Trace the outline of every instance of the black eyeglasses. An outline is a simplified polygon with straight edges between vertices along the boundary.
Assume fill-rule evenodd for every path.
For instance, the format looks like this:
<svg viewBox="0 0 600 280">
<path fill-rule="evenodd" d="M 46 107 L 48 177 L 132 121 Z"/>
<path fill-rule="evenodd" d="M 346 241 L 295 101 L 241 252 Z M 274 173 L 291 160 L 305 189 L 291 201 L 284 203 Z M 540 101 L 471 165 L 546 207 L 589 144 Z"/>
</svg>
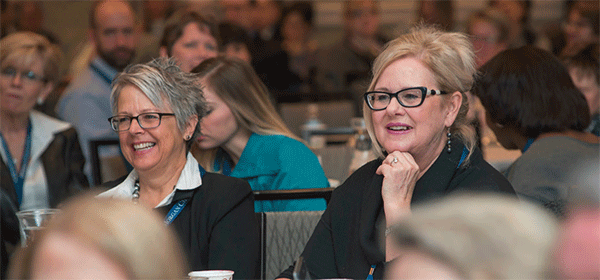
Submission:
<svg viewBox="0 0 600 280">
<path fill-rule="evenodd" d="M 395 97 L 402 106 L 408 108 L 417 107 L 421 105 L 424 101 L 426 95 L 436 95 L 447 94 L 447 92 L 439 90 L 428 89 L 425 87 L 414 87 L 401 90 L 395 93 L 391 93 L 380 91 L 371 91 L 364 94 L 364 98 L 368 106 L 371 110 L 378 111 L 386 109 L 390 103 L 392 97 Z"/>
<path fill-rule="evenodd" d="M 114 116 L 109 118 L 108 120 L 110 123 L 113 130 L 117 132 L 126 131 L 130 129 L 131 123 L 133 119 L 137 120 L 140 127 L 144 129 L 149 129 L 158 127 L 161 123 L 162 117 L 165 116 L 176 116 L 172 113 L 143 113 L 135 117 L 131 116 L 121 115 Z"/>
<path fill-rule="evenodd" d="M 18 74 L 19 74 L 24 82 L 39 82 L 37 81 L 46 82 L 45 78 L 39 75 L 32 71 L 23 71 L 19 73 L 17 69 L 13 67 L 6 67 L 1 70 L 0 74 L 3 76 L 8 77 L 12 79 L 13 78 Z"/>
</svg>

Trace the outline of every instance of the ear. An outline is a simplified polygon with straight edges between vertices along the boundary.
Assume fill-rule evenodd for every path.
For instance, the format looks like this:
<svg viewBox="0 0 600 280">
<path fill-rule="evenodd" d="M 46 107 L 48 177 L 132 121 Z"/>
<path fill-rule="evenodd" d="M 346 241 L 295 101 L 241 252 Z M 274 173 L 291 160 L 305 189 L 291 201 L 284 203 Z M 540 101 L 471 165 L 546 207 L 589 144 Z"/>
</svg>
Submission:
<svg viewBox="0 0 600 280">
<path fill-rule="evenodd" d="M 457 92 L 452 93 L 449 99 L 449 101 L 446 105 L 446 116 L 444 121 L 444 125 L 447 127 L 451 127 L 455 120 L 457 116 L 461 106 L 463 98 L 463 96 L 460 92 L 456 91 Z"/>
<path fill-rule="evenodd" d="M 95 46 L 97 46 L 97 43 L 95 34 L 95 30 L 91 28 L 89 28 L 87 32 L 88 40 Z"/>
<path fill-rule="evenodd" d="M 167 48 L 165 46 L 161 46 L 159 50 L 159 53 L 160 57 L 167 58 L 169 57 L 167 50 Z"/>
<path fill-rule="evenodd" d="M 54 88 L 54 83 L 48 82 L 47 82 L 42 89 L 38 97 L 38 99 L 40 99 L 45 100 L 50 93 L 51 93 Z"/>
<path fill-rule="evenodd" d="M 183 134 L 184 140 L 187 140 L 185 139 L 188 135 L 191 136 L 192 136 L 195 130 L 199 120 L 197 115 L 193 115 L 188 118 L 188 119 L 185 130 Z"/>
</svg>

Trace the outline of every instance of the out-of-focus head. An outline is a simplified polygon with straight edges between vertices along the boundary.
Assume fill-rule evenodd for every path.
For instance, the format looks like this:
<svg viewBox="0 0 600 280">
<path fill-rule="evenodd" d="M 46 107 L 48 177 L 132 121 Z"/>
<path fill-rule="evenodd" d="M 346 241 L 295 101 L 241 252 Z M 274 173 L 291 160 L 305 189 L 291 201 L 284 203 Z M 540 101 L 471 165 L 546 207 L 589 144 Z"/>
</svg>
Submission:
<svg viewBox="0 0 600 280">
<path fill-rule="evenodd" d="M 587 47 L 575 55 L 564 60 L 567 68 L 575 85 L 584 95 L 588 103 L 591 116 L 600 112 L 600 84 L 599 86 L 600 76 L 599 72 L 600 65 L 598 56 L 599 54 L 598 44 L 592 44 Z"/>
<path fill-rule="evenodd" d="M 344 18 L 346 35 L 352 37 L 356 36 L 359 37 L 372 38 L 376 35 L 379 28 L 380 20 L 379 14 L 380 16 L 379 2 L 376 0 L 348 0 L 344 2 Z"/>
<path fill-rule="evenodd" d="M 47 226 L 28 247 L 17 253 L 9 272 L 10 278 L 26 279 L 183 279 L 188 270 L 181 246 L 174 232 L 166 226 L 158 214 L 140 205 L 134 204 L 129 201 L 97 198 L 88 194 L 69 201 L 56 216 L 52 217 Z"/>
<path fill-rule="evenodd" d="M 219 34 L 221 35 L 222 47 L 222 52 L 225 56 L 230 57 L 234 57 L 250 63 L 252 60 L 251 54 L 249 50 L 250 39 L 247 33 L 241 27 L 228 23 L 219 23 Z"/>
<path fill-rule="evenodd" d="M 401 253 L 386 272 L 389 279 L 544 279 L 549 276 L 551 264 L 551 252 L 558 233 L 557 222 L 552 214 L 532 203 L 505 196 L 485 194 L 465 194 L 434 201 L 415 207 L 411 216 L 393 227 L 391 233 Z M 422 270 L 415 269 L 423 266 Z"/>
<path fill-rule="evenodd" d="M 560 61 L 550 53 L 534 47 L 526 46 L 516 49 L 511 49 L 503 51 L 480 68 L 481 75 L 474 87 L 473 91 L 480 99 L 487 112 L 487 120 L 490 128 L 499 127 L 515 129 L 517 133 L 526 138 L 535 138 L 543 132 L 559 132 L 568 130 L 583 131 L 588 125 L 590 121 L 590 116 L 586 99 L 573 83 L 566 68 L 562 65 Z M 508 148 L 516 148 L 510 140 L 497 137 L 501 144 Z"/>
<path fill-rule="evenodd" d="M 35 105 L 38 100 L 43 100 L 52 90 L 59 81 L 60 77 L 60 64 L 62 55 L 60 50 L 57 46 L 52 44 L 43 36 L 30 32 L 17 32 L 9 35 L 0 40 L 0 90 L 1 102 L 0 106 L 3 111 L 7 110 L 14 114 L 27 114 Z"/>
<path fill-rule="evenodd" d="M 470 16 L 467 22 L 467 32 L 470 36 L 476 56 L 477 68 L 484 64 L 497 54 L 502 51 L 508 48 L 510 41 L 510 24 L 504 13 L 497 9 L 491 8 L 490 8 L 476 12 Z"/>
<path fill-rule="evenodd" d="M 506 14 L 511 22 L 519 23 L 525 25 L 528 23 L 532 6 L 532 0 L 489 0 L 488 6 L 497 8 Z"/>
<path fill-rule="evenodd" d="M 127 68 L 114 79 L 111 97 L 111 104 L 114 116 L 119 114 L 119 105 L 121 92 L 127 87 L 133 87 L 142 93 L 155 107 L 174 112 L 175 116 L 177 127 L 181 133 L 185 133 L 189 128 L 191 119 L 200 119 L 205 115 L 207 110 L 205 102 L 201 94 L 202 90 L 201 86 L 197 82 L 197 75 L 184 72 L 178 67 L 173 59 L 160 58 L 148 63 L 133 65 Z M 186 146 L 189 149 L 199 131 L 199 127 L 194 124 L 193 135 L 187 142 Z"/>
<path fill-rule="evenodd" d="M 417 12 L 417 21 L 418 23 L 422 22 L 428 25 L 434 25 L 439 28 L 445 31 L 452 31 L 454 28 L 454 14 L 453 1 L 451 0 L 440 1 L 430 0 L 420 0 Z"/>
<path fill-rule="evenodd" d="M 41 30 L 43 26 L 44 15 L 41 1 L 20 1 L 15 3 L 15 10 L 17 21 L 17 26 L 18 30 L 23 31 L 27 31 L 36 32 Z"/>
<path fill-rule="evenodd" d="M 454 93 L 458 93 L 463 98 L 458 105 L 459 109 L 452 122 L 448 126 L 453 134 L 461 138 L 470 151 L 476 143 L 474 133 L 467 124 L 468 101 L 465 93 L 471 89 L 474 81 L 475 67 L 472 46 L 467 36 L 463 34 L 444 32 L 433 27 L 419 26 L 414 28 L 409 32 L 390 42 L 382 52 L 375 60 L 373 67 L 373 78 L 367 91 L 379 90 L 378 85 L 385 83 L 398 83 L 402 85 L 391 93 L 410 86 L 425 86 L 423 85 L 408 85 L 414 82 L 407 77 L 382 78 L 389 67 L 400 60 L 411 59 L 418 61 L 431 78 L 435 90 L 439 90 L 449 93 L 439 96 L 426 96 L 423 104 L 427 103 L 427 99 L 442 98 L 441 104 L 444 109 L 453 104 Z M 366 125 L 373 142 L 378 144 L 373 148 L 380 156 L 389 152 L 383 146 L 382 139 L 377 139 L 372 112 L 365 102 L 363 109 Z M 447 131 L 441 119 L 437 120 L 440 130 L 433 132 L 432 137 L 439 134 L 445 135 Z M 421 139 L 415 139 L 415 142 L 423 143 L 428 141 Z M 432 109 L 431 114 L 439 113 L 437 109 Z M 418 109 L 422 106 L 406 109 Z M 397 104 L 393 100 L 391 104 Z M 446 119 L 445 115 L 440 117 Z"/>
<path fill-rule="evenodd" d="M 193 68 L 201 63 L 205 59 L 217 56 L 220 44 L 219 39 L 219 31 L 216 22 L 209 18 L 204 17 L 195 12 L 190 12 L 183 15 L 179 18 L 173 19 L 167 26 L 164 31 L 161 43 L 160 53 L 162 57 L 174 57 L 178 62 L 183 71 L 188 72 Z"/>
<path fill-rule="evenodd" d="M 282 17 L 282 36 L 284 40 L 299 41 L 304 41 L 308 40 L 313 26 L 313 10 L 312 3 L 307 1 L 303 1 L 301 2 L 296 2 L 284 10 Z"/>
<path fill-rule="evenodd" d="M 599 20 L 599 5 L 598 1 L 580 0 L 575 3 L 568 12 L 566 21 L 563 26 L 566 36 L 567 44 L 571 44 L 578 43 L 582 45 L 598 42 L 600 25 Z"/>
<path fill-rule="evenodd" d="M 251 5 L 250 0 L 220 0 L 219 2 L 223 11 L 223 22 L 228 22 L 239 26 L 243 28 L 248 31 L 253 29 L 252 22 L 252 9 Z"/>
<path fill-rule="evenodd" d="M 252 9 L 253 17 L 253 27 L 258 30 L 275 26 L 281 18 L 283 2 L 282 0 L 253 0 L 253 5 Z"/>
<path fill-rule="evenodd" d="M 96 50 L 101 58 L 107 63 L 119 71 L 123 70 L 133 59 L 135 55 L 135 50 L 139 40 L 139 29 L 135 13 L 128 1 L 105 1 L 95 1 L 92 5 L 89 19 L 90 28 L 89 37 L 96 46 Z"/>
</svg>

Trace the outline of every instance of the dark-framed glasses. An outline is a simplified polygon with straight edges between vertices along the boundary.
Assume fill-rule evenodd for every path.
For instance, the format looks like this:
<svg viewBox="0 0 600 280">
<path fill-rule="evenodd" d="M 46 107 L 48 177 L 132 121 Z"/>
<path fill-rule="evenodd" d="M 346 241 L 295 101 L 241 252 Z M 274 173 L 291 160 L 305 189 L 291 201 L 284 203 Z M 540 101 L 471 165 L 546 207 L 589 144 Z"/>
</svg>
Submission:
<svg viewBox="0 0 600 280">
<path fill-rule="evenodd" d="M 426 95 L 436 95 L 447 94 L 447 92 L 439 90 L 428 89 L 425 87 L 413 87 L 409 88 L 403 89 L 395 93 L 391 93 L 380 91 L 371 91 L 364 94 L 364 98 L 368 106 L 372 110 L 377 111 L 386 109 L 389 104 L 390 104 L 392 97 L 396 97 L 400 105 L 407 108 L 418 107 L 424 102 Z"/>
<path fill-rule="evenodd" d="M 4 67 L 0 72 L 1 75 L 12 79 L 18 74 L 19 74 L 22 80 L 26 82 L 45 82 L 45 78 L 43 76 L 39 75 L 32 71 L 28 70 L 23 71 L 19 72 L 16 68 L 12 67 Z"/>
<path fill-rule="evenodd" d="M 123 115 L 119 115 L 111 117 L 108 120 L 110 123 L 113 130 L 117 132 L 126 131 L 130 129 L 131 123 L 133 119 L 137 120 L 140 127 L 144 129 L 149 129 L 158 127 L 161 123 L 162 117 L 165 116 L 176 116 L 172 113 L 142 113 L 135 117 L 131 116 Z"/>
</svg>

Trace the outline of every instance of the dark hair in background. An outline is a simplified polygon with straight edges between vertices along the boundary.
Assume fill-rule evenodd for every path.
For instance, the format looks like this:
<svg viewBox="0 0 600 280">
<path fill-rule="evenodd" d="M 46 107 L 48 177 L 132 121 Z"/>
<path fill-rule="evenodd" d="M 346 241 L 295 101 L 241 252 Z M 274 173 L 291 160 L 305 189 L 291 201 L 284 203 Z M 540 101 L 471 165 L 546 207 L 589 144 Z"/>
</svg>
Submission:
<svg viewBox="0 0 600 280">
<path fill-rule="evenodd" d="M 564 59 L 564 62 L 568 69 L 577 69 L 580 74 L 588 75 L 592 75 L 597 83 L 600 83 L 600 66 L 599 57 L 600 53 L 599 44 L 591 44 L 589 45 L 578 53 L 571 57 Z"/>
<path fill-rule="evenodd" d="M 197 24 L 200 29 L 205 28 L 207 29 L 210 35 L 216 39 L 218 48 L 221 49 L 221 42 L 218 28 L 217 24 L 215 20 L 209 17 L 205 17 L 195 12 L 189 12 L 184 14 L 180 17 L 171 18 L 164 30 L 162 40 L 161 38 L 160 46 L 163 46 L 167 48 L 167 53 L 171 55 L 172 48 L 176 41 L 183 35 L 183 31 L 186 26 L 191 23 Z"/>
<path fill-rule="evenodd" d="M 313 26 L 314 11 L 313 10 L 312 2 L 308 1 L 301 1 L 297 2 L 294 2 L 290 5 L 285 8 L 282 14 L 281 18 L 283 19 L 290 14 L 296 12 L 301 16 L 304 22 L 308 23 L 308 25 Z"/>
<path fill-rule="evenodd" d="M 575 9 L 580 13 L 581 17 L 588 21 L 591 25 L 595 35 L 598 36 L 600 32 L 600 5 L 599 1 L 595 0 L 578 0 L 580 1 L 575 1 L 568 12 L 567 17 L 570 12 Z"/>
<path fill-rule="evenodd" d="M 243 28 L 233 24 L 226 22 L 221 22 L 218 26 L 222 46 L 224 47 L 231 43 L 243 44 L 249 47 L 251 43 L 251 40 L 249 36 Z"/>
<path fill-rule="evenodd" d="M 521 22 L 524 26 L 528 26 L 531 13 L 532 5 L 532 1 L 530 0 L 518 0 L 514 1 L 513 2 L 517 3 L 522 6 L 524 13 L 523 17 L 521 18 Z M 488 2 L 488 6 L 495 6 L 496 2 L 501 1 L 507 1 L 505 0 L 489 0 Z"/>
<path fill-rule="evenodd" d="M 473 89 L 473 93 L 480 98 L 492 121 L 501 125 L 514 127 L 524 136 L 528 138 L 535 138 L 542 133 L 549 132 L 559 132 L 569 130 L 583 131 L 590 124 L 590 115 L 586 99 L 573 83 L 567 70 L 558 59 L 548 52 L 531 46 L 526 46 L 520 48 L 506 50 L 500 53 L 480 68 L 481 74 Z"/>
</svg>

